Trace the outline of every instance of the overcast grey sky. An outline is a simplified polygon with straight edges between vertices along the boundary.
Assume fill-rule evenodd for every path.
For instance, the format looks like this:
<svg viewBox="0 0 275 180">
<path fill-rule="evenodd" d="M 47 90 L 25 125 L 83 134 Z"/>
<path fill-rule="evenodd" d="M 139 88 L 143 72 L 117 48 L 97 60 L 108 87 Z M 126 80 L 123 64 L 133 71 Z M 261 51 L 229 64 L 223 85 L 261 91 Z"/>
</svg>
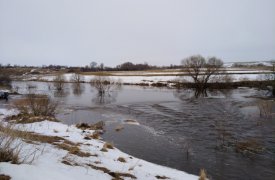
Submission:
<svg viewBox="0 0 275 180">
<path fill-rule="evenodd" d="M 102 62 L 108 66 L 114 66 L 127 61 L 138 63 L 147 62 L 154 65 L 162 65 L 179 64 L 182 58 L 195 54 L 200 54 L 206 56 L 216 56 L 226 61 L 246 61 L 275 59 L 275 0 L 0 0 L 0 63 L 5 64 L 35 65 L 50 64 L 73 65 L 86 65 L 93 61 Z"/>
</svg>

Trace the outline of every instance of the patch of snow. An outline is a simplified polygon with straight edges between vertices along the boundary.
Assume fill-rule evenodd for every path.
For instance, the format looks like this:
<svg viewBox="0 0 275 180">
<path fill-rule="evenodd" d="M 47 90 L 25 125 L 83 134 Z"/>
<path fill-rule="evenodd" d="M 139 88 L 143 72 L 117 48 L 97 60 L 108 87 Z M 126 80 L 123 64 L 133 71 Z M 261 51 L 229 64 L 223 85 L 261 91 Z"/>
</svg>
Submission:
<svg viewBox="0 0 275 180">
<path fill-rule="evenodd" d="M 98 156 L 81 157 L 71 154 L 64 150 L 56 148 L 54 145 L 46 144 L 39 144 L 32 147 L 38 149 L 43 149 L 42 153 L 36 158 L 32 164 L 26 164 L 16 165 L 9 163 L 0 163 L 1 173 L 11 176 L 13 180 L 46 180 L 50 179 L 67 180 L 72 180 L 79 179 L 83 180 L 94 179 L 103 180 L 112 178 L 110 175 L 99 170 L 92 169 L 88 164 L 99 167 L 104 167 L 113 172 L 129 173 L 137 178 L 142 180 L 151 179 L 156 179 L 156 176 L 165 176 L 173 180 L 194 180 L 199 178 L 197 176 L 185 173 L 185 172 L 158 165 L 133 157 L 115 148 L 113 149 L 108 149 L 108 152 L 104 152 L 100 151 L 105 142 L 100 140 L 92 139 L 90 140 L 84 139 L 85 136 L 90 135 L 95 131 L 91 130 L 86 130 L 84 131 L 77 128 L 73 125 L 70 126 L 57 122 L 46 121 L 27 124 L 18 124 L 16 128 L 22 129 L 44 135 L 51 136 L 58 136 L 75 143 L 79 144 L 79 148 L 84 152 L 88 152 L 92 154 L 96 154 Z M 72 163 L 77 163 L 77 165 L 72 166 L 61 163 L 65 159 Z M 126 161 L 125 163 L 118 161 L 118 157 L 123 157 Z"/>
<path fill-rule="evenodd" d="M 1 118 L 9 116 L 18 114 L 19 112 L 17 110 L 13 109 L 0 108 L 0 121 L 1 119 Z"/>
</svg>

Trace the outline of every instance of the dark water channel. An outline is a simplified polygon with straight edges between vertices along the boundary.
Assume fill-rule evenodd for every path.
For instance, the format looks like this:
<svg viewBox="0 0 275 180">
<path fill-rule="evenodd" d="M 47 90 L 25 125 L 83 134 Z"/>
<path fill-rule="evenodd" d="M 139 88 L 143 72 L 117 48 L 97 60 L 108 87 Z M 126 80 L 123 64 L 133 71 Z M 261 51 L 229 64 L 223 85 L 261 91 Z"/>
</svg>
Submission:
<svg viewBox="0 0 275 180">
<path fill-rule="evenodd" d="M 114 143 L 116 147 L 125 152 L 142 159 L 155 163 L 185 171 L 194 174 L 198 174 L 201 168 L 205 168 L 212 179 L 271 179 L 275 180 L 275 118 L 260 118 L 258 106 L 260 99 L 252 97 L 265 94 L 254 89 L 244 88 L 220 92 L 208 92 L 209 97 L 194 99 L 192 90 L 184 90 L 149 88 L 130 86 L 124 86 L 103 98 L 97 97 L 97 91 L 88 84 L 82 84 L 80 88 L 76 90 L 72 84 L 66 84 L 66 88 L 61 94 L 48 89 L 51 84 L 38 82 L 29 82 L 38 87 L 36 91 L 52 95 L 59 101 L 60 107 L 58 118 L 67 124 L 73 124 L 81 122 L 94 123 L 100 121 L 104 121 L 106 125 L 106 131 L 103 135 L 104 140 Z M 13 87 L 18 86 L 21 93 L 26 93 L 26 82 L 14 82 Z M 125 120 L 135 120 L 140 125 L 125 123 Z M 245 150 L 238 149 L 237 145 L 249 144 Z M 114 130 L 119 126 L 124 128 L 119 131 Z"/>
</svg>

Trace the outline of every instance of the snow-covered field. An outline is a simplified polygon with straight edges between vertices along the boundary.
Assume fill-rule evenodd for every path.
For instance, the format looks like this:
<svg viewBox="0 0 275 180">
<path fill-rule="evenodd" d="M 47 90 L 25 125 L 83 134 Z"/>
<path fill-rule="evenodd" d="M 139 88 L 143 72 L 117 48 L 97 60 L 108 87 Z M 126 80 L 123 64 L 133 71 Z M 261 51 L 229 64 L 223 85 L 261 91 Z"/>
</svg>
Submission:
<svg viewBox="0 0 275 180">
<path fill-rule="evenodd" d="M 35 151 L 37 156 L 31 164 L 12 164 L 8 162 L 0 162 L 0 174 L 8 175 L 14 180 L 87 180 L 95 179 L 93 180 L 108 180 L 112 179 L 111 172 L 130 174 L 132 177 L 121 177 L 124 179 L 139 179 L 143 180 L 150 179 L 167 178 L 177 180 L 193 180 L 198 179 L 198 177 L 181 171 L 158 165 L 136 158 L 124 153 L 117 149 L 108 149 L 108 152 L 104 152 L 100 151 L 105 142 L 100 140 L 92 139 L 88 140 L 83 138 L 95 132 L 92 130 L 81 130 L 75 127 L 74 125 L 70 126 L 57 122 L 46 121 L 27 124 L 19 124 L 14 128 L 22 129 L 43 135 L 60 137 L 79 145 L 80 150 L 92 154 L 90 157 L 82 157 L 69 153 L 65 150 L 59 149 L 54 145 L 45 143 L 25 144 L 23 150 L 30 152 Z M 0 121 L 2 121 L 5 116 L 15 114 L 17 111 L 0 108 Z M 110 173 L 103 172 L 99 167 L 109 170 Z M 122 162 L 117 159 L 121 157 L 124 158 L 127 162 Z M 68 161 L 71 165 L 61 162 Z"/>
<path fill-rule="evenodd" d="M 175 75 L 147 75 L 130 75 L 124 74 L 123 76 L 121 75 L 113 75 L 107 76 L 112 80 L 127 84 L 140 84 L 145 83 L 149 84 L 162 82 L 163 83 L 180 82 L 184 81 L 185 82 L 192 82 L 192 78 L 189 76 L 180 76 L 175 73 Z M 236 71 L 231 71 L 229 75 L 235 83 L 236 82 L 246 80 L 254 81 L 257 80 L 263 80 L 266 74 L 264 74 L 271 71 L 240 71 L 234 70 Z M 37 75 L 31 75 L 33 76 L 29 76 L 23 77 L 23 80 L 53 81 L 55 77 L 54 75 L 43 75 L 45 76 Z M 90 80 L 96 77 L 95 75 L 82 75 L 84 81 L 86 82 L 90 82 Z M 71 78 L 73 74 L 71 73 L 66 73 L 68 74 L 64 74 L 65 80 L 66 81 L 70 82 Z M 219 75 L 222 77 L 225 75 Z M 238 73 L 242 73 L 243 74 L 238 74 Z M 251 74 L 251 73 L 255 73 L 256 74 Z"/>
</svg>

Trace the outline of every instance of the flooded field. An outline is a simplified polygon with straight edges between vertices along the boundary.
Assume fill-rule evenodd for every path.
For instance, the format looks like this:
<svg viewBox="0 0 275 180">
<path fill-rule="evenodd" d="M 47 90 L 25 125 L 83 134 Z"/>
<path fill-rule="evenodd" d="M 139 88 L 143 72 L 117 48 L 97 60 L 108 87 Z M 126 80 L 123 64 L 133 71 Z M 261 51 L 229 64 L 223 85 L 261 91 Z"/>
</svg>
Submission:
<svg viewBox="0 0 275 180">
<path fill-rule="evenodd" d="M 53 91 L 51 83 L 31 82 L 14 82 L 12 86 L 18 88 L 19 93 L 27 93 L 27 86 L 36 86 L 35 92 L 52 95 L 60 103 L 58 118 L 68 125 L 82 122 L 93 123 L 104 120 L 106 132 L 102 136 L 105 141 L 113 142 L 116 147 L 125 152 L 142 159 L 155 163 L 178 169 L 194 174 L 198 174 L 200 169 L 204 168 L 213 179 L 256 179 L 275 179 L 275 116 L 267 118 L 260 116 L 259 106 L 267 101 L 255 97 L 264 96 L 265 92 L 247 88 L 241 88 L 233 90 L 208 92 L 208 97 L 195 99 L 193 90 L 183 90 L 128 86 L 123 86 L 102 97 L 98 96 L 96 90 L 88 84 L 82 84 L 77 88 L 73 84 L 67 83 L 63 91 L 59 92 Z M 20 97 L 12 95 L 11 100 Z M 271 111 L 275 112 L 274 103 Z"/>
</svg>

